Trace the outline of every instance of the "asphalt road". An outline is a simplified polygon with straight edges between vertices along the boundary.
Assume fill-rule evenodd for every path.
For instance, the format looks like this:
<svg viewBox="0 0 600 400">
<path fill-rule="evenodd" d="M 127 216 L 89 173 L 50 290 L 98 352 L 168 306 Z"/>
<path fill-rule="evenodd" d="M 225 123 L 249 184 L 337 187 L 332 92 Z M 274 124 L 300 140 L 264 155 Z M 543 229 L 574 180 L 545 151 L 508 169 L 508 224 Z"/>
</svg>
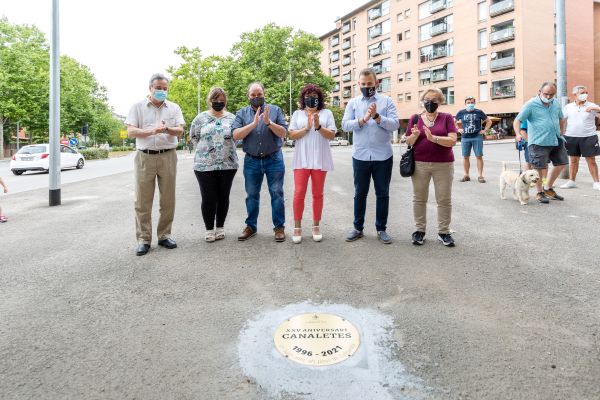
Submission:
<svg viewBox="0 0 600 400">
<path fill-rule="evenodd" d="M 0 398 L 15 399 L 360 399 L 599 399 L 600 387 L 600 282 L 598 238 L 600 234 L 600 192 L 592 191 L 590 176 L 582 172 L 579 189 L 561 191 L 566 201 L 521 206 L 514 200 L 499 200 L 497 184 L 501 160 L 487 162 L 487 184 L 454 182 L 452 229 L 458 246 L 449 250 L 435 240 L 435 206 L 430 200 L 428 237 L 424 247 L 413 247 L 408 240 L 413 230 L 411 183 L 394 172 L 391 189 L 391 206 L 388 231 L 396 241 L 386 246 L 375 240 L 373 194 L 369 197 L 365 238 L 350 244 L 342 240 L 351 226 L 353 188 L 350 148 L 334 149 L 335 171 L 327 176 L 322 243 L 273 243 L 268 195 L 264 187 L 258 235 L 245 243 L 235 241 L 245 218 L 243 177 L 240 171 L 235 178 L 224 242 L 204 243 L 199 192 L 188 156 L 180 156 L 174 236 L 180 248 L 168 251 L 154 245 L 148 256 L 134 257 L 133 173 L 121 173 L 62 185 L 63 205 L 48 209 L 45 187 L 0 197 L 9 221 L 0 227 Z M 355 323 L 364 336 L 366 362 L 358 365 L 342 363 L 316 372 L 301 366 L 292 368 L 299 378 L 293 384 L 277 377 L 251 375 L 241 361 L 265 342 L 245 347 L 239 344 L 256 323 L 287 312 L 313 308 L 356 311 Z M 288 170 L 285 184 L 287 220 L 291 222 L 292 171 Z M 369 383 L 378 389 L 366 394 L 351 376 L 372 377 Z M 326 385 L 333 396 L 322 397 L 323 390 L 299 390 L 299 383 Z M 277 354 L 275 350 L 254 360 L 266 369 Z M 490 159 L 500 152 L 505 144 L 486 145 Z M 385 363 L 368 358 L 378 345 Z M 384 343 L 372 340 L 379 334 L 388 336 Z M 463 175 L 458 161 L 454 177 Z M 290 165 L 292 152 L 286 151 L 286 163 Z M 361 319 L 361 312 L 374 317 Z M 381 326 L 367 321 L 385 321 Z"/>
</svg>

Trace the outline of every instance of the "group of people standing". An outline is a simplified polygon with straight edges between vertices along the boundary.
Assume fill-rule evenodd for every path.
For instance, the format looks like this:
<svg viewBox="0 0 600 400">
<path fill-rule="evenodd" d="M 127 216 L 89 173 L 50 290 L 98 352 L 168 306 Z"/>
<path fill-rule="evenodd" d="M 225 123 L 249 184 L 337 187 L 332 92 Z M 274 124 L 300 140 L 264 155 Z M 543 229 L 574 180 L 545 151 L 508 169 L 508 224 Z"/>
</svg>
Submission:
<svg viewBox="0 0 600 400">
<path fill-rule="evenodd" d="M 319 85 L 306 84 L 299 95 L 299 109 L 294 112 L 288 124 L 281 108 L 265 102 L 265 87 L 259 82 L 252 82 L 247 89 L 248 105 L 233 114 L 227 111 L 227 95 L 222 88 L 212 88 L 207 99 L 209 108 L 195 117 L 190 126 L 190 137 L 195 149 L 193 168 L 202 196 L 201 210 L 206 229 L 205 240 L 209 243 L 224 239 L 230 192 L 239 164 L 235 142 L 242 140 L 244 154 L 243 172 L 245 185 L 247 219 L 238 240 L 245 241 L 256 235 L 262 183 L 266 176 L 270 199 L 275 242 L 285 242 L 285 208 L 283 188 L 285 168 L 281 146 L 287 133 L 295 142 L 293 162 L 294 176 L 293 214 L 294 222 L 292 242 L 302 242 L 302 218 L 309 179 L 312 192 L 312 240 L 322 241 L 321 223 L 326 175 L 334 168 L 329 141 L 334 138 L 337 128 L 332 112 L 324 107 L 324 95 Z M 437 238 L 444 246 L 455 246 L 450 229 L 452 210 L 452 186 L 454 174 L 454 154 L 452 149 L 461 133 L 464 174 L 461 182 L 469 181 L 470 155 L 473 150 L 477 159 L 478 181 L 484 184 L 482 130 L 489 130 L 491 119 L 475 107 L 475 99 L 469 96 L 465 101 L 466 107 L 455 117 L 440 110 L 446 99 L 440 89 L 433 88 L 423 91 L 420 100 L 425 111 L 410 117 L 405 140 L 413 149 L 415 167 L 411 179 L 413 187 L 413 211 L 416 229 L 411 238 L 413 245 L 423 245 L 426 234 L 427 201 L 432 180 L 437 204 Z M 171 249 L 178 247 L 170 235 L 175 206 L 175 184 L 177 163 L 176 146 L 183 132 L 184 121 L 180 106 L 166 99 L 169 81 L 164 75 L 154 74 L 149 81 L 149 96 L 132 107 L 126 120 L 129 136 L 136 138 L 137 151 L 135 158 L 137 256 L 149 252 L 152 236 L 151 213 L 156 181 L 160 192 L 160 215 L 157 229 L 158 245 Z M 363 237 L 368 192 L 372 180 L 375 190 L 376 204 L 375 227 L 378 240 L 385 244 L 393 242 L 387 228 L 390 186 L 393 166 L 392 134 L 400 125 L 393 99 L 377 92 L 378 80 L 374 70 L 367 68 L 360 71 L 357 82 L 362 93 L 347 103 L 342 121 L 344 131 L 353 132 L 354 221 L 345 241 L 352 242 Z M 544 188 L 538 188 L 538 201 L 547 202 L 547 198 L 561 200 L 551 186 L 567 161 L 562 136 L 565 126 L 563 112 L 553 100 L 556 89 L 554 83 L 545 83 L 536 97 L 526 104 L 515 120 L 518 141 L 522 138 L 521 122 L 528 122 L 530 162 L 544 178 L 549 160 L 556 166 Z M 574 93 L 578 96 L 574 106 L 564 110 L 576 131 L 589 122 L 579 114 L 584 111 L 595 117 L 600 108 L 582 98 L 585 88 L 577 87 Z M 598 148 L 597 137 L 595 143 L 589 140 L 574 140 L 569 145 L 573 153 L 590 157 L 590 147 Z M 597 168 L 594 177 L 594 189 L 599 185 Z M 588 158 L 589 169 L 595 162 Z"/>
<path fill-rule="evenodd" d="M 285 168 L 281 146 L 287 133 L 295 142 L 293 162 L 294 176 L 293 214 L 294 218 L 293 243 L 302 242 L 302 217 L 309 180 L 312 192 L 312 219 L 311 236 L 314 241 L 322 241 L 321 223 L 326 175 L 334 168 L 329 141 L 334 138 L 337 128 L 332 112 L 325 108 L 324 93 L 318 85 L 308 84 L 301 90 L 298 109 L 292 114 L 288 126 L 281 108 L 265 102 L 265 89 L 259 81 L 248 85 L 247 95 L 249 104 L 233 114 L 227 111 L 227 95 L 222 88 L 212 88 L 207 98 L 209 108 L 195 117 L 190 126 L 190 137 L 195 149 L 193 166 L 202 198 L 201 210 L 206 229 L 205 240 L 211 242 L 223 239 L 231 189 L 239 164 L 235 143 L 242 139 L 244 155 L 243 171 L 245 184 L 247 219 L 238 240 L 245 241 L 257 234 L 261 185 L 266 177 L 270 197 L 275 242 L 285 241 L 285 209 L 283 188 Z M 149 96 L 132 107 L 125 121 L 130 137 L 136 138 L 135 172 L 136 182 L 135 198 L 137 255 L 146 255 L 152 245 L 151 213 L 156 183 L 160 193 L 160 215 L 157 229 L 158 245 L 170 249 L 178 247 L 170 234 L 174 214 L 177 159 L 175 149 L 183 131 L 184 121 L 180 106 L 166 99 L 169 82 L 164 75 L 154 74 L 149 81 Z M 393 168 L 392 133 L 400 127 L 395 105 L 389 97 L 377 92 L 378 79 L 374 71 L 368 68 L 361 71 L 357 80 L 362 93 L 348 103 L 342 122 L 344 130 L 353 132 L 354 224 L 346 237 L 346 241 L 354 241 L 363 237 L 367 197 L 371 180 L 374 184 L 376 197 L 375 227 L 379 241 L 388 244 L 393 240 L 386 230 L 389 207 L 389 189 Z M 445 102 L 441 91 L 433 89 L 423 94 L 427 109 L 409 130 L 408 135 L 415 149 L 416 170 L 413 178 L 416 230 L 413 236 L 413 244 L 423 244 L 426 222 L 426 206 L 430 180 L 434 181 L 439 213 L 438 222 L 439 239 L 446 247 L 455 245 L 450 233 L 452 173 L 454 161 L 451 148 L 456 141 L 456 128 L 450 114 L 440 113 L 437 107 Z"/>
</svg>

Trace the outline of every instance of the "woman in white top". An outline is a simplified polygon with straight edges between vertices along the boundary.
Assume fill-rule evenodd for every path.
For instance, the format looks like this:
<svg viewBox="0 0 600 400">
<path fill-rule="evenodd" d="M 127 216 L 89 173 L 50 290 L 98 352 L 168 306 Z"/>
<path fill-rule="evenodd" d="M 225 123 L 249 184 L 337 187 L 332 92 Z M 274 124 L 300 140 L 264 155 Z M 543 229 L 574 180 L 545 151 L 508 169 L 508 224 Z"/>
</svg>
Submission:
<svg viewBox="0 0 600 400">
<path fill-rule="evenodd" d="M 313 219 L 312 236 L 314 241 L 320 241 L 322 237 L 320 230 L 320 223 L 323 205 L 323 191 L 326 173 L 333 170 L 333 162 L 329 142 L 334 137 L 337 130 L 332 112 L 323 108 L 324 94 L 318 85 L 308 84 L 302 90 L 300 96 L 300 109 L 293 113 L 289 127 L 289 137 L 295 141 L 295 147 L 293 165 L 295 186 L 294 191 L 293 206 L 295 227 L 292 239 L 294 243 L 300 243 L 302 238 L 301 222 L 309 177 L 311 180 L 311 185 L 313 200 Z"/>
</svg>

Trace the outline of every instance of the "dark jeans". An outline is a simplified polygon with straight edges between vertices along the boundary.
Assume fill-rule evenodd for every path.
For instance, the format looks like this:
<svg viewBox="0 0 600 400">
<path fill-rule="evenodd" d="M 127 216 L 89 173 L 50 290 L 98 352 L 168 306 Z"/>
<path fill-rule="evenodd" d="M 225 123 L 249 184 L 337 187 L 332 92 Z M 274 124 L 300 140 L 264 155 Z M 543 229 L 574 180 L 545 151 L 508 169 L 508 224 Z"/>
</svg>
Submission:
<svg viewBox="0 0 600 400">
<path fill-rule="evenodd" d="M 258 159 L 251 157 L 247 153 L 244 159 L 244 167 L 243 171 L 245 180 L 245 187 L 247 195 L 246 202 L 247 214 L 246 225 L 257 232 L 257 221 L 259 213 L 260 201 L 260 193 L 264 176 L 266 175 L 269 193 L 271 198 L 272 218 L 274 228 L 282 228 L 285 224 L 285 210 L 283 189 L 285 170 L 282 151 L 280 150 L 263 159 Z"/>
<path fill-rule="evenodd" d="M 208 171 L 204 172 L 194 171 L 198 181 L 202 198 L 201 209 L 204 222 L 207 230 L 213 230 L 215 226 L 215 217 L 216 219 L 216 227 L 224 227 L 225 220 L 229 209 L 229 197 L 234 177 L 237 171 L 236 169 L 228 170 Z"/>
<path fill-rule="evenodd" d="M 389 189 L 393 166 L 393 156 L 388 159 L 383 161 L 361 161 L 353 158 L 353 170 L 355 191 L 354 204 L 354 229 L 363 231 L 367 199 L 371 178 L 373 179 L 376 196 L 376 218 L 375 223 L 377 231 L 386 231 L 389 206 Z"/>
</svg>

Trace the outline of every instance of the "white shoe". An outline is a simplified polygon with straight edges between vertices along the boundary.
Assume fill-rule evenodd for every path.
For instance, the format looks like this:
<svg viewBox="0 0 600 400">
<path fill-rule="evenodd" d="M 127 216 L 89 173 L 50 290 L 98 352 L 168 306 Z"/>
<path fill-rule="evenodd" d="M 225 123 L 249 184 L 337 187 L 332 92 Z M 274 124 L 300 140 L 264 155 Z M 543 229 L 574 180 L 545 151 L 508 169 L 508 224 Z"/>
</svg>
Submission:
<svg viewBox="0 0 600 400">
<path fill-rule="evenodd" d="M 600 182 L 594 182 L 592 188 L 594 190 L 600 190 Z"/>
<path fill-rule="evenodd" d="M 322 239 L 323 238 L 321 233 L 320 231 L 320 227 L 318 226 L 313 226 L 312 229 L 312 236 L 314 241 L 316 242 L 320 242 Z"/>
<path fill-rule="evenodd" d="M 567 189 L 576 188 L 577 186 L 576 182 L 572 180 L 568 180 L 567 182 L 560 186 L 560 188 L 565 189 Z"/>
<path fill-rule="evenodd" d="M 300 228 L 294 228 L 293 233 L 292 239 L 293 243 L 297 244 L 301 243 L 302 239 L 302 229 Z"/>
<path fill-rule="evenodd" d="M 215 231 L 213 230 L 207 230 L 205 234 L 205 241 L 208 242 L 213 242 L 216 240 L 215 237 Z"/>
<path fill-rule="evenodd" d="M 225 238 L 225 232 L 223 227 L 217 227 L 215 231 L 215 240 L 221 240 Z"/>
</svg>

